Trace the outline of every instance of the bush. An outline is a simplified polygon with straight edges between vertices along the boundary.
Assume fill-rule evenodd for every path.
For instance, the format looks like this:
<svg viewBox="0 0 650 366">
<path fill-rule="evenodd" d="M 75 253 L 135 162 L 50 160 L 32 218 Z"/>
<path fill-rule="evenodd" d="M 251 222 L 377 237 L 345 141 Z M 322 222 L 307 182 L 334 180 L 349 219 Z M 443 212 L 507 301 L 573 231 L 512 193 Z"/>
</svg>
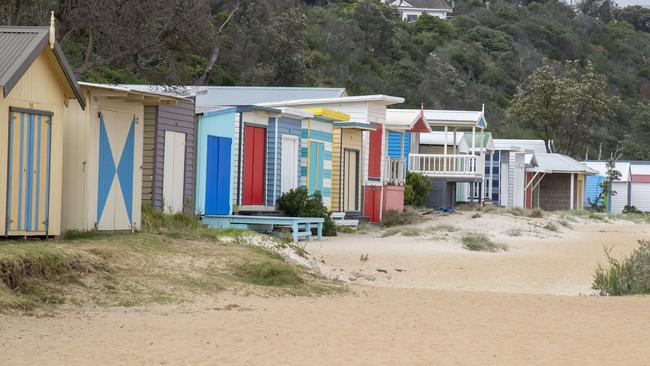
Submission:
<svg viewBox="0 0 650 366">
<path fill-rule="evenodd" d="M 640 247 L 634 250 L 630 257 L 619 261 L 611 256 L 611 249 L 604 249 L 610 267 L 606 269 L 599 265 L 594 277 L 592 288 L 597 291 L 602 295 L 614 296 L 640 294 L 650 294 L 650 241 L 644 240 L 639 241 Z"/>
<path fill-rule="evenodd" d="M 473 251 L 479 251 L 496 252 L 501 250 L 505 251 L 508 247 L 503 244 L 495 243 L 486 235 L 481 233 L 467 233 L 462 236 L 461 240 L 465 249 Z"/>
<path fill-rule="evenodd" d="M 389 210 L 385 212 L 382 217 L 382 222 L 383 226 L 387 227 L 407 225 L 422 223 L 424 219 L 420 213 L 415 210 L 411 208 L 405 208 L 405 212 L 399 212 L 395 210 Z"/>
<path fill-rule="evenodd" d="M 432 188 L 432 181 L 420 173 L 407 172 L 404 196 L 404 204 L 419 207 L 424 207 L 426 204 L 426 200 Z"/>
<path fill-rule="evenodd" d="M 250 263 L 239 266 L 236 270 L 237 274 L 249 282 L 257 285 L 266 286 L 272 286 L 276 287 L 297 285 L 304 282 L 296 270 L 290 265 L 279 260 L 269 260 L 259 263 Z"/>
<path fill-rule="evenodd" d="M 643 213 L 643 212 L 637 209 L 636 206 L 632 205 L 625 205 L 623 212 L 625 214 L 636 214 Z"/>
<path fill-rule="evenodd" d="M 336 226 L 331 218 L 330 213 L 327 208 L 323 205 L 322 197 L 321 193 L 317 191 L 310 196 L 305 188 L 299 188 L 291 190 L 280 197 L 277 202 L 279 209 L 283 211 L 287 216 L 294 217 L 321 217 L 325 219 L 323 227 L 323 236 L 336 236 Z"/>
</svg>

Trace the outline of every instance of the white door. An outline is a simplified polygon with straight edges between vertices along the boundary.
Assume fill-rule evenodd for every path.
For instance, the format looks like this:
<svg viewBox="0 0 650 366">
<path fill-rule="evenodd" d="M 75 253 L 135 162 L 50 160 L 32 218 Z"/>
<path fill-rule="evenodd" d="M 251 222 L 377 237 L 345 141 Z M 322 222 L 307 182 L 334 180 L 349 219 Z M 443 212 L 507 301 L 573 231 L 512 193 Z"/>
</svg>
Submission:
<svg viewBox="0 0 650 366">
<path fill-rule="evenodd" d="M 524 162 L 525 155 L 522 153 L 515 153 L 515 167 L 514 165 L 515 172 L 513 186 L 513 207 L 524 208 L 525 182 L 525 160 Z"/>
<path fill-rule="evenodd" d="M 501 161 L 500 165 L 499 174 L 499 191 L 500 189 L 499 197 L 499 201 L 500 206 L 508 206 L 508 200 L 509 172 L 509 168 L 507 160 L 505 161 Z"/>
<path fill-rule="evenodd" d="M 285 193 L 298 187 L 298 181 L 299 171 L 298 166 L 299 150 L 298 137 L 290 135 L 282 135 L 282 142 L 281 167 L 281 193 Z"/>
<path fill-rule="evenodd" d="M 611 197 L 611 207 L 610 209 L 611 213 L 622 213 L 625 207 L 628 203 L 628 182 L 614 182 L 611 189 L 617 193 Z"/>
<path fill-rule="evenodd" d="M 636 183 L 632 182 L 631 185 L 631 205 L 635 206 L 638 210 L 646 212 L 650 212 L 650 183 Z"/>
<path fill-rule="evenodd" d="M 168 213 L 173 213 L 182 212 L 183 208 L 184 179 L 185 173 L 185 154 L 186 134 L 170 131 L 165 131 L 164 157 L 163 178 L 163 199 L 164 211 Z"/>
</svg>

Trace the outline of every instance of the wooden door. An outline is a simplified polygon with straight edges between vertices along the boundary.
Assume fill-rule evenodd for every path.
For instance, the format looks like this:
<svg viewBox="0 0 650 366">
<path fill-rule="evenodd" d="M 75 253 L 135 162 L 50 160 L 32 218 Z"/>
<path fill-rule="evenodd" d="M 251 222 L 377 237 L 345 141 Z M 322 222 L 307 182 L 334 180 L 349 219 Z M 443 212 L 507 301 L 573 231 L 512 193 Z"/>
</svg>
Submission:
<svg viewBox="0 0 650 366">
<path fill-rule="evenodd" d="M 369 132 L 369 150 L 368 173 L 368 179 L 380 180 L 381 176 L 381 168 L 382 160 L 381 153 L 383 141 L 383 134 L 382 125 L 374 123 L 374 127 L 377 129 Z"/>
<path fill-rule="evenodd" d="M 309 167 L 307 181 L 308 179 L 308 192 L 312 194 L 317 191 L 323 192 L 324 172 L 324 144 L 319 142 L 310 141 L 309 160 Z"/>
<path fill-rule="evenodd" d="M 244 158 L 243 195 L 242 200 L 244 205 L 263 205 L 264 201 L 265 147 L 265 143 L 266 129 L 261 127 L 245 126 L 244 139 Z"/>
<path fill-rule="evenodd" d="M 283 135 L 282 140 L 281 171 L 281 193 L 285 193 L 298 187 L 299 163 L 299 145 L 297 136 L 287 135 Z"/>
<path fill-rule="evenodd" d="M 135 117 L 132 113 L 105 109 L 99 113 L 99 146 L 97 218 L 96 225 L 98 230 L 131 230 L 134 224 L 133 219 L 133 202 L 135 158 Z"/>
<path fill-rule="evenodd" d="M 359 191 L 359 151 L 346 149 L 344 152 L 344 193 L 343 191 L 344 204 L 343 211 L 358 211 L 359 209 L 358 205 Z"/>
<path fill-rule="evenodd" d="M 164 157 L 163 172 L 163 199 L 164 211 L 171 213 L 182 212 L 184 204 L 185 162 L 185 157 L 186 135 L 182 133 L 170 131 L 165 131 Z"/>
<path fill-rule="evenodd" d="M 48 230 L 49 207 L 51 135 L 51 114 L 43 112 L 11 110 L 9 121 L 8 158 L 7 216 L 6 231 L 8 235 L 46 235 Z"/>
<path fill-rule="evenodd" d="M 226 215 L 230 214 L 230 208 L 231 192 L 230 188 L 231 180 L 231 161 L 232 139 L 223 137 L 212 136 L 208 136 L 207 153 L 207 165 L 206 180 L 205 184 L 206 190 L 205 215 Z"/>
<path fill-rule="evenodd" d="M 368 216 L 371 222 L 381 222 L 381 200 L 382 186 L 367 186 L 364 190 L 364 216 Z"/>
</svg>

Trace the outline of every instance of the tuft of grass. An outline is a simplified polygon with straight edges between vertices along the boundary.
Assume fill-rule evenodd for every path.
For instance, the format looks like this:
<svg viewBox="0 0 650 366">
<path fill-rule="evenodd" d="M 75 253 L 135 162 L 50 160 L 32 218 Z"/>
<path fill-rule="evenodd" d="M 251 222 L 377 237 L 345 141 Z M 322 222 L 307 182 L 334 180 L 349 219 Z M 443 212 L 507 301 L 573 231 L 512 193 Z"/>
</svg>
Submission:
<svg viewBox="0 0 650 366">
<path fill-rule="evenodd" d="M 337 232 L 342 233 L 353 233 L 358 232 L 356 231 L 358 230 L 351 226 L 337 226 Z"/>
<path fill-rule="evenodd" d="M 434 227 L 432 229 L 433 232 L 456 232 L 460 229 L 452 225 L 445 224 L 441 224 Z"/>
<path fill-rule="evenodd" d="M 526 214 L 526 210 L 523 209 L 518 207 L 513 207 L 515 208 L 510 208 L 506 210 L 506 213 L 509 213 L 510 215 L 520 217 L 527 216 Z"/>
<path fill-rule="evenodd" d="M 518 237 L 522 235 L 522 229 L 518 228 L 512 228 L 508 230 L 507 229 L 506 234 L 509 236 L 514 237 Z"/>
<path fill-rule="evenodd" d="M 399 212 L 394 210 L 390 210 L 385 212 L 382 217 L 382 223 L 384 227 L 393 227 L 398 226 L 418 224 L 426 221 L 421 212 L 407 206 L 403 212 Z"/>
<path fill-rule="evenodd" d="M 421 228 L 416 226 L 400 226 L 396 227 L 392 227 L 387 229 L 382 232 L 381 237 L 383 238 L 393 236 L 400 234 L 404 236 L 411 237 L 419 236 L 425 231 Z"/>
<path fill-rule="evenodd" d="M 360 257 L 360 261 L 363 262 L 367 262 L 369 258 L 368 254 L 361 254 Z"/>
<path fill-rule="evenodd" d="M 650 294 L 650 241 L 644 240 L 639 240 L 640 246 L 632 252 L 631 256 L 620 261 L 614 258 L 611 253 L 613 248 L 604 247 L 604 251 L 608 262 L 608 269 L 599 264 L 594 277 L 592 288 L 597 291 L 601 295 L 616 296 L 642 294 Z"/>
<path fill-rule="evenodd" d="M 474 213 L 471 217 L 473 219 L 481 218 L 482 217 L 480 213 L 476 212 L 478 213 Z"/>
<path fill-rule="evenodd" d="M 560 225 L 565 227 L 570 228 L 572 227 L 570 223 L 565 219 L 559 219 L 558 222 Z"/>
<path fill-rule="evenodd" d="M 544 229 L 549 231 L 556 232 L 558 231 L 558 227 L 554 224 L 549 222 L 543 227 Z"/>
<path fill-rule="evenodd" d="M 462 236 L 461 240 L 465 249 L 473 251 L 485 251 L 490 252 L 505 251 L 507 250 L 507 246 L 503 244 L 497 243 L 491 240 L 487 235 L 480 233 L 467 233 Z"/>
<path fill-rule="evenodd" d="M 304 283 L 304 281 L 294 267 L 280 260 L 266 260 L 266 261 L 255 263 L 246 263 L 237 267 L 235 271 L 236 275 L 240 277 L 243 281 L 262 286 L 282 287 L 293 286 L 297 286 Z"/>
<path fill-rule="evenodd" d="M 541 209 L 537 208 L 536 209 L 530 210 L 527 215 L 530 218 L 542 218 L 544 217 L 544 213 Z"/>
</svg>

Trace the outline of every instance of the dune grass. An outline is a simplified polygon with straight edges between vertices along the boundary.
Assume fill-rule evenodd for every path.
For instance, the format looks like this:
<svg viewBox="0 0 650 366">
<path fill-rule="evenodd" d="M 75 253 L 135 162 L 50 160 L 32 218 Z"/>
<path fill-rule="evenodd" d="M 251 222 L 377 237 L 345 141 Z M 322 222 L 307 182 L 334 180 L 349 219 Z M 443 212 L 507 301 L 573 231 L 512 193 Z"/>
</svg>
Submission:
<svg viewBox="0 0 650 366">
<path fill-rule="evenodd" d="M 486 235 L 482 233 L 466 233 L 461 237 L 461 241 L 465 249 L 472 251 L 481 251 L 492 252 L 505 251 L 508 249 L 506 245 L 494 242 Z"/>
<path fill-rule="evenodd" d="M 282 295 L 306 295 L 332 293 L 346 291 L 342 284 L 312 274 L 305 268 L 286 262 L 273 251 L 252 245 L 253 239 L 241 240 L 237 238 L 259 238 L 258 234 L 243 230 L 215 230 L 204 227 L 191 216 L 147 214 L 143 218 L 143 231 L 138 233 L 119 233 L 111 234 L 74 232 L 59 240 L 3 242 L 0 246 L 0 312 L 15 309 L 29 311 L 48 308 L 53 304 L 91 304 L 103 306 L 135 306 L 148 304 L 190 301 L 197 295 L 210 295 L 226 290 Z M 264 236 L 272 246 L 289 245 Z"/>
<path fill-rule="evenodd" d="M 631 256 L 620 260 L 615 259 L 611 254 L 612 248 L 605 247 L 604 250 L 608 263 L 608 267 L 604 267 L 599 264 L 595 274 L 592 288 L 597 291 L 600 295 L 617 296 L 626 295 L 650 294 L 650 241 L 644 240 L 639 241 L 640 246 L 632 252 Z"/>
</svg>

